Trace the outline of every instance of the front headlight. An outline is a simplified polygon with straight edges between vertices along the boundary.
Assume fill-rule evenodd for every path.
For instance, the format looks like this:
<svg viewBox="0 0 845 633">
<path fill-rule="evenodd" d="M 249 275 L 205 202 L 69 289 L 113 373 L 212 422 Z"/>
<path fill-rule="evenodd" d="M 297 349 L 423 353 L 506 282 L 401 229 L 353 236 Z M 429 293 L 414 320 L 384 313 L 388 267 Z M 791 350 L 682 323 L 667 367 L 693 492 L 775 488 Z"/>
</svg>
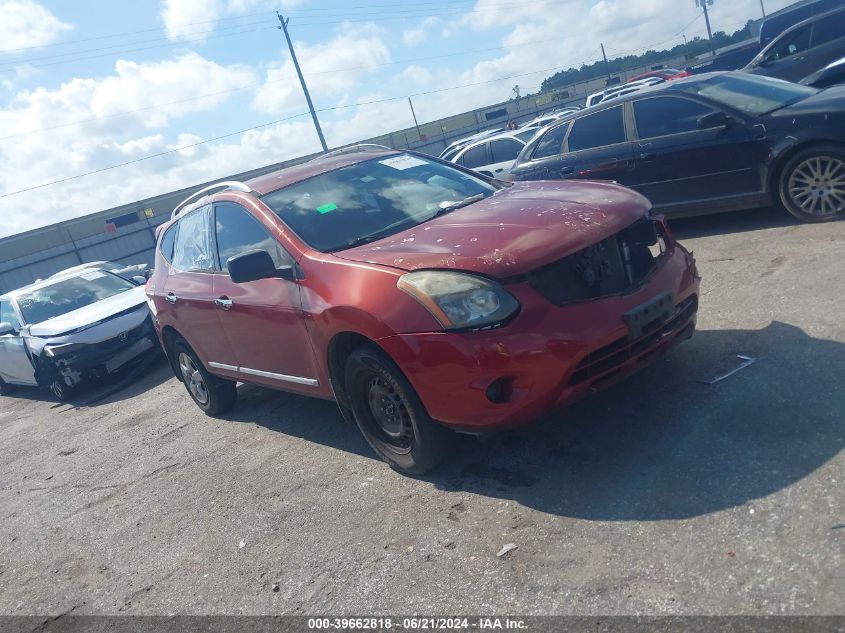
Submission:
<svg viewBox="0 0 845 633">
<path fill-rule="evenodd" d="M 77 351 L 84 347 L 84 344 L 78 343 L 69 343 L 71 344 L 49 345 L 45 345 L 43 350 L 45 355 L 49 357 L 53 357 L 66 354 Z"/>
<path fill-rule="evenodd" d="M 511 316 L 519 309 L 519 304 L 515 298 L 498 284 L 490 280 L 463 273 L 447 271 L 416 271 L 404 275 L 397 281 L 397 287 L 417 299 L 438 321 L 446 330 L 463 329 L 475 329 L 498 325 Z"/>
</svg>

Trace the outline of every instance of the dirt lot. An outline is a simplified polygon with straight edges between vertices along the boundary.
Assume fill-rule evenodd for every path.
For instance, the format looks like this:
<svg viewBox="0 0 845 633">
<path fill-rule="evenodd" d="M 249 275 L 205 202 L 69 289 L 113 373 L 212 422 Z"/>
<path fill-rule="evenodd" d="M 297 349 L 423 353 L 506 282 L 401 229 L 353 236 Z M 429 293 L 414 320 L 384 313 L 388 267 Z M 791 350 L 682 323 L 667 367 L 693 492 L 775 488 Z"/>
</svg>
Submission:
<svg viewBox="0 0 845 633">
<path fill-rule="evenodd" d="M 845 223 L 799 226 L 773 210 L 676 222 L 675 231 L 696 254 L 703 279 L 699 329 L 693 339 L 628 381 L 526 429 L 483 443 L 469 441 L 464 452 L 434 476 L 416 480 L 398 475 L 374 458 L 355 428 L 345 425 L 333 404 L 242 385 L 240 406 L 224 420 L 204 417 L 161 361 L 130 387 L 92 405 L 54 405 L 25 390 L 0 401 L 0 614 L 42 613 L 338 613 L 817 614 L 845 613 L 845 278 Z M 736 353 L 753 356 L 757 362 L 719 384 L 699 383 L 737 365 Z M 495 555 L 506 542 L 519 546 L 503 557 Z"/>
</svg>

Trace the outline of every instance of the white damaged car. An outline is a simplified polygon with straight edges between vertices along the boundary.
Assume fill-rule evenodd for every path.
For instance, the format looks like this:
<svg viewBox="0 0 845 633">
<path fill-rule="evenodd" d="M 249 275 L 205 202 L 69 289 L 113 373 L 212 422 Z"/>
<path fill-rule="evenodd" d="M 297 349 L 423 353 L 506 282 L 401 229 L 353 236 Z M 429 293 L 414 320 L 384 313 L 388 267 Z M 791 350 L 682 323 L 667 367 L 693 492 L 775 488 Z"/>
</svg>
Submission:
<svg viewBox="0 0 845 633">
<path fill-rule="evenodd" d="M 131 281 L 109 272 L 100 270 L 77 270 L 49 278 L 0 296 L 0 393 L 5 393 L 10 385 L 40 386 L 48 389 L 61 401 L 66 400 L 77 386 L 86 381 L 95 381 L 115 372 L 158 347 L 141 278 Z"/>
</svg>

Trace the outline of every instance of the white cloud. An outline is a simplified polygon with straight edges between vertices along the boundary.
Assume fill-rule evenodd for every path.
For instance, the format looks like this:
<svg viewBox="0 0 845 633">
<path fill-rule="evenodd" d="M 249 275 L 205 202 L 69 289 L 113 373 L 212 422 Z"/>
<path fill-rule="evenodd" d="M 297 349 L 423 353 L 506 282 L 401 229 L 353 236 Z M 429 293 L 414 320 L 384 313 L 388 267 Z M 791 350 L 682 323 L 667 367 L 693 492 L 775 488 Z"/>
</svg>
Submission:
<svg viewBox="0 0 845 633">
<path fill-rule="evenodd" d="M 167 36 L 172 40 L 180 40 L 197 41 L 204 40 L 214 28 L 225 7 L 224 0 L 162 0 L 161 17 L 164 23 Z"/>
<path fill-rule="evenodd" d="M 404 30 L 402 35 L 404 44 L 409 47 L 412 47 L 420 44 L 426 40 L 428 36 L 428 31 L 439 23 L 440 19 L 436 17 L 430 16 L 421 21 L 417 26 L 411 29 Z"/>
<path fill-rule="evenodd" d="M 0 140 L 0 192 L 9 192 L 198 142 L 201 138 L 183 129 L 170 136 L 162 129 L 187 115 L 213 109 L 231 96 L 226 91 L 258 82 L 254 71 L 241 65 L 221 66 L 192 52 L 176 58 L 154 63 L 117 61 L 114 74 L 100 79 L 76 78 L 52 90 L 44 88 L 18 93 L 5 109 L 0 110 L 0 130 L 14 132 L 53 128 L 19 137 Z M 126 195 L 150 195 L 156 192 L 143 183 L 125 184 L 127 173 L 145 179 L 164 169 L 201 156 L 200 148 L 189 148 L 175 153 L 164 159 L 138 163 L 131 172 L 119 169 L 70 183 L 0 200 L 0 235 L 130 201 Z M 186 184 L 163 172 L 152 179 L 161 186 L 177 188 Z M 56 126 L 95 117 L 106 117 L 78 125 Z M 191 97 L 214 92 L 223 93 L 199 99 Z M 110 115 L 136 109 L 141 111 L 119 116 Z M 198 181 L 205 180 L 198 170 L 192 177 Z M 154 109 L 141 109 L 158 104 L 170 104 Z M 21 204 L 25 205 L 26 213 L 21 213 Z"/>
<path fill-rule="evenodd" d="M 355 88 L 362 76 L 390 60 L 390 52 L 382 39 L 380 30 L 370 23 L 353 29 L 344 29 L 328 42 L 314 45 L 299 42 L 295 44 L 298 58 L 312 98 L 319 96 L 330 98 L 335 102 L 341 100 L 345 92 Z M 292 62 L 286 54 L 285 61 L 271 65 L 267 72 L 266 85 L 258 91 L 253 101 L 253 106 L 256 110 L 279 115 L 301 110 L 307 106 Z"/>
<path fill-rule="evenodd" d="M 72 29 L 72 25 L 63 22 L 43 6 L 31 0 L 0 0 L 0 52 L 18 49 L 44 46 L 57 40 L 63 32 Z"/>
<path fill-rule="evenodd" d="M 204 41 L 215 29 L 219 20 L 225 16 L 236 17 L 249 11 L 259 12 L 263 10 L 267 12 L 268 24 L 275 19 L 270 13 L 280 5 L 269 0 L 161 0 L 160 16 L 164 24 L 167 35 L 171 40 L 194 41 Z M 300 5 L 307 0 L 284 0 L 281 4 L 284 9 Z"/>
</svg>

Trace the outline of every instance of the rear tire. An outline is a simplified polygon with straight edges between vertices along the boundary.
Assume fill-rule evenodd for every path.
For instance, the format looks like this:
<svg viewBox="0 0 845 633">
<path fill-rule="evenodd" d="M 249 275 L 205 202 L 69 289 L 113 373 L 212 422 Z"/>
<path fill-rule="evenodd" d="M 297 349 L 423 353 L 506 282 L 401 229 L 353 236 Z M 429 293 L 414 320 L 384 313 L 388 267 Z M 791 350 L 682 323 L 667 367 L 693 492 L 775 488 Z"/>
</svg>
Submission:
<svg viewBox="0 0 845 633">
<path fill-rule="evenodd" d="M 383 351 L 370 347 L 362 347 L 353 351 L 347 359 L 345 369 L 345 387 L 356 422 L 364 437 L 376 453 L 394 469 L 407 474 L 418 475 L 429 471 L 448 457 L 457 445 L 459 438 L 454 432 L 431 419 L 413 388 L 396 364 Z"/>
<path fill-rule="evenodd" d="M 817 145 L 798 152 L 787 161 L 780 174 L 778 185 L 781 202 L 788 212 L 801 221 L 815 223 L 838 220 L 845 217 L 845 149 L 835 145 Z"/>
<path fill-rule="evenodd" d="M 176 339 L 170 347 L 180 374 L 180 378 L 189 394 L 200 409 L 208 416 L 216 416 L 232 408 L 237 400 L 237 392 L 236 383 L 210 374 L 184 339 Z"/>
</svg>

